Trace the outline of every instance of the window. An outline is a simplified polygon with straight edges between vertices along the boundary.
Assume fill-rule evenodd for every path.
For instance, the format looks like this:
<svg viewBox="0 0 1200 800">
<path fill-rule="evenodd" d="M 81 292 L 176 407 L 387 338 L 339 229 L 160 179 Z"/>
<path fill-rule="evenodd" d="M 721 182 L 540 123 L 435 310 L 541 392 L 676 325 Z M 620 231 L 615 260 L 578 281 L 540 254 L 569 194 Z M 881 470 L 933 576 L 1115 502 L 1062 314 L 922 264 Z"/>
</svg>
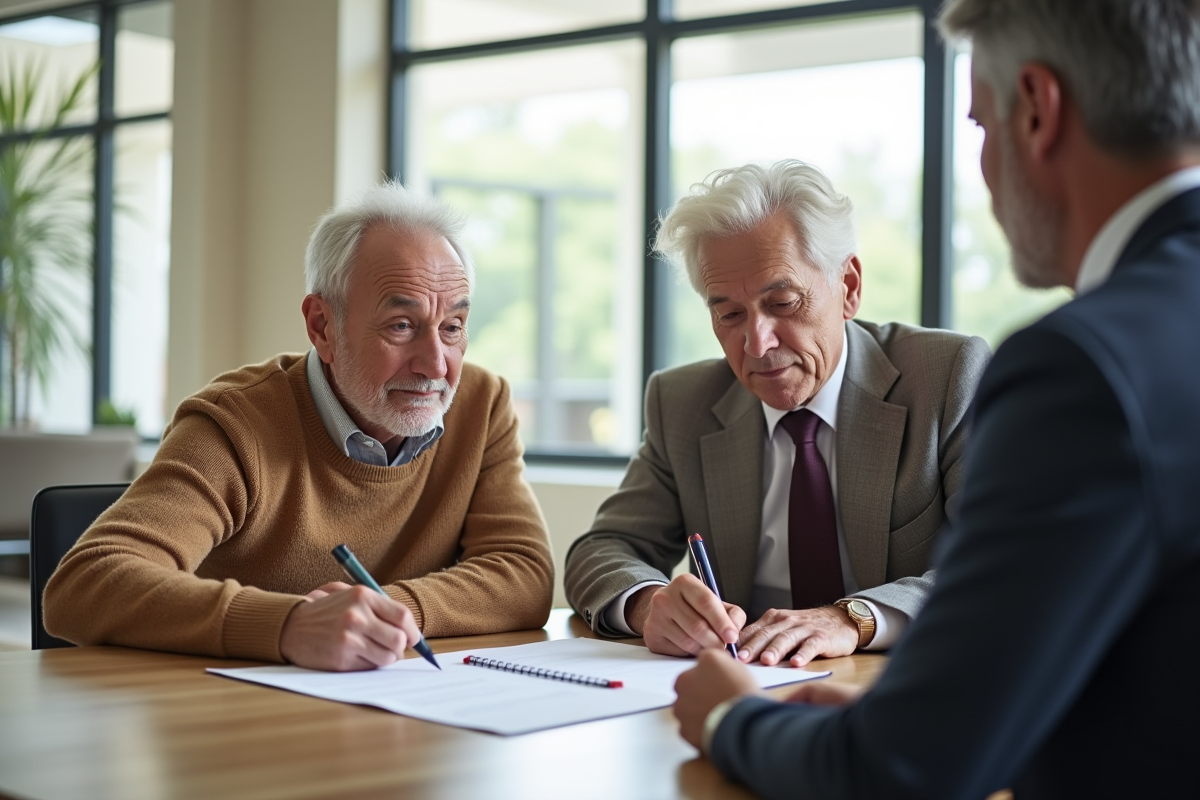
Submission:
<svg viewBox="0 0 1200 800">
<path fill-rule="evenodd" d="M 408 118 L 409 183 L 427 188 L 467 214 L 466 244 L 476 260 L 478 285 L 471 314 L 468 359 L 485 365 L 509 379 L 525 438 L 547 449 L 585 454 L 629 452 L 636 442 L 641 380 L 637 359 L 640 342 L 640 293 L 629 289 L 640 284 L 641 239 L 628 233 L 641 230 L 641 130 L 632 118 L 640 110 L 644 52 L 638 41 L 620 41 L 415 66 L 409 73 L 410 103 L 418 111 Z"/>
<path fill-rule="evenodd" d="M 855 203 L 864 273 L 863 319 L 920 323 L 920 192 L 923 122 L 922 16 L 913 10 L 892 14 L 774 26 L 770 28 L 685 38 L 672 45 L 671 136 L 672 202 L 712 171 L 745 163 L 797 158 L 819 166 Z M 668 366 L 721 355 L 704 304 L 686 281 L 674 280 L 666 347 Z M 876 123 L 880 117 L 890 120 L 886 129 Z"/>
<path fill-rule="evenodd" d="M 1019 284 L 1010 269 L 1007 243 L 991 212 L 991 201 L 979 167 L 984 133 L 965 116 L 970 104 L 970 60 L 960 55 L 955 62 L 956 107 L 962 112 L 955 115 L 954 147 L 955 219 L 953 231 L 954 255 L 953 291 L 953 328 L 984 337 L 994 349 L 1011 333 L 1033 321 L 1069 299 L 1070 294 L 1066 289 L 1042 290 L 1030 289 Z"/>
<path fill-rule="evenodd" d="M 393 64 L 389 170 L 411 186 L 438 194 L 465 213 L 479 276 L 467 358 L 499 372 L 513 383 L 529 459 L 627 458 L 639 440 L 641 394 L 651 371 L 720 354 L 704 306 L 688 285 L 648 253 L 658 215 L 711 170 L 757 161 L 798 158 L 818 165 L 855 202 L 864 272 L 863 318 L 957 328 L 997 341 L 1012 328 L 1061 301 L 1065 294 L 1036 294 L 1016 287 L 1006 267 L 1007 253 L 993 223 L 976 163 L 979 143 L 965 118 L 962 75 L 930 24 L 941 0 L 613 0 L 393 0 Z"/>
<path fill-rule="evenodd" d="M 30 142 L 34 131 L 40 137 L 33 148 L 49 155 L 63 141 L 71 141 L 82 153 L 77 167 L 62 180 L 72 188 L 75 202 L 54 207 L 56 219 L 69 219 L 91 255 L 87 270 L 45 273 L 68 330 L 50 359 L 45 381 L 34 380 L 18 387 L 18 407 L 30 422 L 47 431 L 76 432 L 89 430 L 105 401 L 136 415 L 139 431 L 157 437 L 164 423 L 166 319 L 171 163 L 171 122 L 173 67 L 172 4 L 167 0 L 109 1 L 74 5 L 69 10 L 0 20 L 0 48 L 5 54 L 0 76 L 40 63 L 43 90 L 51 95 L 89 69 L 95 68 L 76 110 L 51 130 L 47 104 L 28 118 L 22 130 L 0 130 L 0 148 Z M 10 391 L 0 403 L 11 404 Z"/>
<path fill-rule="evenodd" d="M 402 16 L 410 33 L 409 44 L 414 48 L 423 50 L 507 39 L 523 38 L 632 22 L 641 18 L 645 11 L 645 0 L 524 0 L 411 0 L 406 16 Z"/>
</svg>

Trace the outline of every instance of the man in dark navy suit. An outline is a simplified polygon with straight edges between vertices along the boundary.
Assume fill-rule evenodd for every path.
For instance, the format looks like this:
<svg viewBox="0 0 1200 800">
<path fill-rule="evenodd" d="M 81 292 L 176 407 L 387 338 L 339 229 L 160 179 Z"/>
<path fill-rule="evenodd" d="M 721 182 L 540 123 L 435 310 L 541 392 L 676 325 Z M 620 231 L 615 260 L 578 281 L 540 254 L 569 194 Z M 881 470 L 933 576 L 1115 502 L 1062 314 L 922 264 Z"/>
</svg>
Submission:
<svg viewBox="0 0 1200 800">
<path fill-rule="evenodd" d="M 996 216 L 1011 243 L 1015 272 L 1029 286 L 1074 286 L 1077 299 L 1011 338 L 998 351 L 979 387 L 959 521 L 948 534 L 933 593 L 875 688 L 858 699 L 832 685 L 807 684 L 783 704 L 755 695 L 754 683 L 728 655 L 708 650 L 679 681 L 676 711 L 684 738 L 702 749 L 724 774 L 770 798 L 980 798 L 1008 786 L 1019 800 L 1046 797 L 1196 797 L 1200 683 L 1193 674 L 1200 659 L 1200 139 L 1200 3 L 1196 0 L 949 0 L 939 19 L 944 35 L 973 44 L 973 117 L 987 134 L 981 161 Z"/>
</svg>

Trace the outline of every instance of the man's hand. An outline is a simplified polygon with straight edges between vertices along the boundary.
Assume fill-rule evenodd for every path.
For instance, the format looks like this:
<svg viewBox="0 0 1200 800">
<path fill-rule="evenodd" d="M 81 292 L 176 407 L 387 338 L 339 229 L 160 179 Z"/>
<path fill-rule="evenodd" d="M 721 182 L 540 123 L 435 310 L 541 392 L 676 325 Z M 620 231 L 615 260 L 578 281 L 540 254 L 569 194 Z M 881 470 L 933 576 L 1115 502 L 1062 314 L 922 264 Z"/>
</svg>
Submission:
<svg viewBox="0 0 1200 800">
<path fill-rule="evenodd" d="M 323 596 L 295 605 L 286 620 L 280 636 L 280 652 L 289 663 L 308 668 L 337 671 L 364 670 L 389 665 L 400 659 L 404 650 L 421 635 L 410 610 L 403 604 L 360 585 L 326 593 L 334 584 L 329 584 L 311 593 L 326 592 Z"/>
<path fill-rule="evenodd" d="M 652 652 L 675 656 L 695 655 L 705 648 L 720 649 L 737 641 L 739 631 L 746 622 L 744 610 L 732 604 L 722 602 L 695 576 L 686 574 L 675 578 L 669 585 L 647 587 L 634 594 L 626 604 L 626 619 L 631 629 L 644 637 L 646 645 Z"/>
<path fill-rule="evenodd" d="M 760 620 L 742 630 L 739 648 L 739 660 L 748 663 L 758 658 L 766 666 L 776 665 L 791 653 L 791 666 L 802 667 L 818 656 L 833 657 L 850 655 L 858 647 L 859 629 L 844 610 L 831 606 L 813 609 L 789 610 L 770 609 Z"/>
<path fill-rule="evenodd" d="M 706 649 L 698 655 L 696 667 L 681 674 L 674 685 L 678 696 L 672 711 L 680 723 L 680 732 L 683 738 L 695 747 L 701 749 L 704 723 L 709 713 L 719 704 L 731 698 L 762 692 L 745 666 L 736 661 L 723 649 Z"/>
</svg>

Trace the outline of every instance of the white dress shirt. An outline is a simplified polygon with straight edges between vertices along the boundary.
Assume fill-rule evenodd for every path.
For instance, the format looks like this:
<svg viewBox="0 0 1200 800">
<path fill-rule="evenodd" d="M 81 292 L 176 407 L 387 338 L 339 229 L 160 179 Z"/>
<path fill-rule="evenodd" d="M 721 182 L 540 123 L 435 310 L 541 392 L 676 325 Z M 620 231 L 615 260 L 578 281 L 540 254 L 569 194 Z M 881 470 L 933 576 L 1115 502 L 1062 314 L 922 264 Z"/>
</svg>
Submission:
<svg viewBox="0 0 1200 800">
<path fill-rule="evenodd" d="M 790 436 L 778 423 L 789 412 L 772 408 L 764 403 L 762 406 L 767 428 L 763 451 L 764 494 L 762 512 L 762 524 L 751 604 L 747 611 L 751 622 L 757 620 L 769 608 L 791 608 L 790 566 L 788 544 L 788 509 L 795 445 Z M 836 456 L 837 409 L 848 356 L 847 338 L 843 330 L 842 352 L 834 372 L 826 383 L 808 403 L 797 408 L 807 408 L 822 420 L 816 436 L 816 445 L 828 471 L 834 500 L 839 552 L 845 596 L 849 596 L 858 590 L 848 556 L 838 500 Z M 896 641 L 909 623 L 907 615 L 896 609 L 864 599 L 875 618 L 877 630 L 865 649 L 885 649 Z M 613 628 L 630 635 L 635 635 L 625 622 L 625 605 L 629 597 L 645 586 L 664 585 L 661 581 L 647 581 L 630 588 L 606 607 L 604 621 Z"/>
<path fill-rule="evenodd" d="M 1089 245 L 1077 276 L 1076 287 L 1077 294 L 1082 295 L 1099 287 L 1110 277 L 1118 259 L 1139 227 L 1157 210 L 1171 200 L 1187 191 L 1200 187 L 1200 167 L 1191 167 L 1173 173 L 1148 187 L 1125 204 L 1106 222 Z"/>
</svg>

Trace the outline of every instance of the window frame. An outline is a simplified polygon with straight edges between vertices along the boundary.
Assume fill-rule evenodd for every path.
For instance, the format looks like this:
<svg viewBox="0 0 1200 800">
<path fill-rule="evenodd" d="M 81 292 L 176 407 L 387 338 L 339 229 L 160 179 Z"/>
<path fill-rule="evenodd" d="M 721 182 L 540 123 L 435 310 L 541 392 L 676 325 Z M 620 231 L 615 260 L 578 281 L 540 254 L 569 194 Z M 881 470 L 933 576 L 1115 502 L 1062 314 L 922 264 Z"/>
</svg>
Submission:
<svg viewBox="0 0 1200 800">
<path fill-rule="evenodd" d="M 670 207 L 670 132 L 671 44 L 680 38 L 769 27 L 778 24 L 860 18 L 896 11 L 916 11 L 923 16 L 924 104 L 920 321 L 924 327 L 944 328 L 951 324 L 953 254 L 952 233 L 954 202 L 953 190 L 954 50 L 944 44 L 933 23 L 943 0 L 845 0 L 683 20 L 672 18 L 672 0 L 646 0 L 645 18 L 632 22 L 536 36 L 422 50 L 408 47 L 410 0 L 390 0 L 391 61 L 387 119 L 387 172 L 402 179 L 406 155 L 407 70 L 416 65 L 628 39 L 640 39 L 646 46 L 645 74 L 643 240 L 646 244 L 643 274 L 642 389 L 653 372 L 667 365 L 670 286 L 673 279 L 669 266 L 652 255 L 651 248 L 659 215 Z M 555 453 L 534 448 L 525 453 L 528 462 L 554 464 L 626 464 L 628 457 Z"/>
<path fill-rule="evenodd" d="M 95 11 L 98 28 L 98 56 L 100 67 L 97 76 L 97 106 L 95 119 L 90 123 L 70 125 L 36 133 L 50 139 L 90 135 L 94 152 L 93 175 L 93 263 L 91 351 L 92 377 L 92 423 L 98 424 L 100 404 L 111 398 L 112 380 L 112 324 L 114 261 L 114 212 L 115 140 L 118 129 L 125 126 L 171 119 L 171 110 L 118 117 L 115 108 L 116 45 L 120 8 L 164 1 L 160 0 L 94 0 L 52 7 L 0 18 L 0 26 L 51 16 L 88 11 Z M 0 136 L 0 145 L 30 140 L 34 133 Z"/>
</svg>

